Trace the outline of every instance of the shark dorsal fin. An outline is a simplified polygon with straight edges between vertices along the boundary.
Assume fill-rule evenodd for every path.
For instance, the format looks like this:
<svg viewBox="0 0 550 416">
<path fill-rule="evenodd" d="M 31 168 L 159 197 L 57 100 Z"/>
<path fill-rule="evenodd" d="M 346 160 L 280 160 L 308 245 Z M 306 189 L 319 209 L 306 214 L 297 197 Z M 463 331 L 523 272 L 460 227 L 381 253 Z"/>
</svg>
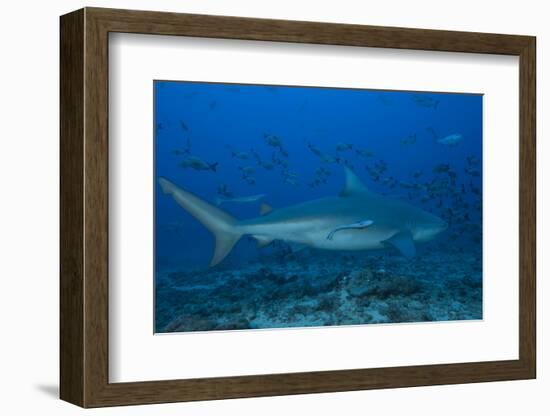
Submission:
<svg viewBox="0 0 550 416">
<path fill-rule="evenodd" d="M 262 203 L 260 206 L 260 215 L 266 215 L 271 212 L 272 212 L 273 208 L 271 206 L 266 203 Z"/>
<path fill-rule="evenodd" d="M 344 189 L 340 192 L 340 196 L 346 196 L 358 193 L 369 192 L 367 188 L 350 168 L 345 167 L 345 182 Z"/>
</svg>

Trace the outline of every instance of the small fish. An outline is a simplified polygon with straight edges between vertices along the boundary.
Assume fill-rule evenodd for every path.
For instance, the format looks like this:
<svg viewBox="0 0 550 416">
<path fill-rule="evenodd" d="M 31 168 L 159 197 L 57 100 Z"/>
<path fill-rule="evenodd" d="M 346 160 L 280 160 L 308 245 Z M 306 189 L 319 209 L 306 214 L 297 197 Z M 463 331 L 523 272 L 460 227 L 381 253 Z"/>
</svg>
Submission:
<svg viewBox="0 0 550 416">
<path fill-rule="evenodd" d="M 217 194 L 223 196 L 227 198 L 231 198 L 234 196 L 232 192 L 228 190 L 228 188 L 226 184 L 220 184 L 217 189 Z"/>
<path fill-rule="evenodd" d="M 411 98 L 416 105 L 421 107 L 437 109 L 437 108 L 439 104 L 439 100 L 435 100 L 434 98 L 419 95 L 415 95 Z"/>
<path fill-rule="evenodd" d="M 249 154 L 245 152 L 233 151 L 231 153 L 234 158 L 241 160 L 249 160 Z"/>
<path fill-rule="evenodd" d="M 272 162 L 268 162 L 260 160 L 259 162 L 258 160 L 258 165 L 267 170 L 273 170 L 274 166 L 274 165 Z"/>
<path fill-rule="evenodd" d="M 190 156 L 181 162 L 177 165 L 183 168 L 191 168 L 197 170 L 203 170 L 216 172 L 218 164 L 217 162 L 210 164 L 207 163 L 201 159 L 195 156 Z"/>
<path fill-rule="evenodd" d="M 289 177 L 284 177 L 283 182 L 287 183 L 294 186 L 298 186 L 299 184 L 299 183 L 296 179 Z"/>
<path fill-rule="evenodd" d="M 344 143 L 340 142 L 341 143 L 337 143 L 336 148 L 337 151 L 346 151 L 351 150 L 353 149 L 353 145 L 348 143 Z"/>
<path fill-rule="evenodd" d="M 365 168 L 368 172 L 371 177 L 374 177 L 378 175 L 377 171 L 371 167 L 367 165 L 366 164 Z"/>
<path fill-rule="evenodd" d="M 255 195 L 245 196 L 240 197 L 220 198 L 216 198 L 216 204 L 219 206 L 223 204 L 224 203 L 246 203 L 255 202 L 265 197 L 267 195 L 265 194 L 259 194 Z"/>
<path fill-rule="evenodd" d="M 355 153 L 360 156 L 366 158 L 370 158 L 374 156 L 373 152 L 367 149 L 355 149 Z"/>
<path fill-rule="evenodd" d="M 274 167 L 274 163 L 262 160 L 261 157 L 258 152 L 253 149 L 250 150 L 252 151 L 250 151 L 252 155 L 256 160 L 258 165 L 267 170 L 272 170 Z"/>
<path fill-rule="evenodd" d="M 310 142 L 308 142 L 307 145 L 308 149 L 314 154 L 319 157 L 322 157 L 322 152 L 315 146 Z"/>
<path fill-rule="evenodd" d="M 322 177 L 323 178 L 317 177 L 313 178 L 308 184 L 308 186 L 313 187 L 319 186 L 322 184 L 326 184 L 327 182 L 326 178 Z"/>
<path fill-rule="evenodd" d="M 320 157 L 323 163 L 336 163 L 337 161 L 337 159 L 330 155 L 326 154 L 322 154 L 322 156 Z"/>
<path fill-rule="evenodd" d="M 331 172 L 327 169 L 323 167 L 318 167 L 315 172 L 317 177 L 321 177 L 330 176 L 331 174 Z"/>
<path fill-rule="evenodd" d="M 480 172 L 475 168 L 465 168 L 464 171 L 469 175 L 474 177 L 478 177 L 480 176 Z"/>
<path fill-rule="evenodd" d="M 174 149 L 172 152 L 172 154 L 177 155 L 190 155 L 191 153 L 191 143 L 190 138 L 187 138 L 186 145 L 187 146 L 183 149 Z"/>
<path fill-rule="evenodd" d="M 386 172 L 387 168 L 387 164 L 384 160 L 380 159 L 375 163 L 374 168 L 379 174 L 382 174 Z"/>
<path fill-rule="evenodd" d="M 287 169 L 286 169 L 281 172 L 281 174 L 283 177 L 283 182 L 296 186 L 298 185 L 298 176 L 296 173 L 292 172 Z"/>
<path fill-rule="evenodd" d="M 297 178 L 298 176 L 297 174 L 293 172 L 288 170 L 284 170 L 282 173 L 283 176 L 286 177 Z"/>
<path fill-rule="evenodd" d="M 185 154 L 191 155 L 191 141 L 190 137 L 187 137 L 186 142 L 186 146 L 184 150 L 183 150 Z"/>
<path fill-rule="evenodd" d="M 256 183 L 256 179 L 254 177 L 248 176 L 243 177 L 243 178 L 248 185 L 255 185 Z"/>
<path fill-rule="evenodd" d="M 435 166 L 434 165 L 433 172 L 436 173 L 445 173 L 449 171 L 450 169 L 450 168 L 449 164 L 439 164 Z"/>
<path fill-rule="evenodd" d="M 479 163 L 479 159 L 474 155 L 469 155 L 467 158 L 467 164 L 470 166 L 477 166 Z"/>
<path fill-rule="evenodd" d="M 211 101 L 209 104 L 209 106 L 210 110 L 214 110 L 217 106 L 217 102 L 215 101 Z"/>
<path fill-rule="evenodd" d="M 352 164 L 348 159 L 344 159 L 344 158 L 337 157 L 335 162 L 343 166 L 348 166 L 346 167 L 350 168 L 353 172 L 354 168 Z"/>
<path fill-rule="evenodd" d="M 266 133 L 264 133 L 264 138 L 269 146 L 275 147 L 280 149 L 282 148 L 282 144 L 281 140 L 277 136 Z"/>
<path fill-rule="evenodd" d="M 447 136 L 446 136 L 437 140 L 438 143 L 445 145 L 452 146 L 456 146 L 457 144 L 463 140 L 463 136 L 460 134 L 452 134 Z"/>
<path fill-rule="evenodd" d="M 412 134 L 402 139 L 401 138 L 400 143 L 402 145 L 406 145 L 415 144 L 416 142 L 416 134 Z"/>
<path fill-rule="evenodd" d="M 239 168 L 244 175 L 249 176 L 255 173 L 256 171 L 254 167 L 250 166 L 245 166 L 247 167 L 239 167 Z"/>
<path fill-rule="evenodd" d="M 278 155 L 274 154 L 272 156 L 272 160 L 273 164 L 281 167 L 285 169 L 288 167 L 288 160 L 283 158 L 283 159 L 276 156 Z"/>
</svg>

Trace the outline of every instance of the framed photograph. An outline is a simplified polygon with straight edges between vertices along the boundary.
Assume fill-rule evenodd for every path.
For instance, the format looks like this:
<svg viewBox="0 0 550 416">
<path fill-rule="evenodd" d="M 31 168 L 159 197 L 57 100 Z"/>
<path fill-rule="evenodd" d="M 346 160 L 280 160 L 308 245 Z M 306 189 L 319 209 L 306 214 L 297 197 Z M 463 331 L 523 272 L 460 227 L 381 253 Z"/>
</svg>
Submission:
<svg viewBox="0 0 550 416">
<path fill-rule="evenodd" d="M 83 407 L 93 407 L 524 379 L 536 377 L 535 290 L 535 37 L 90 8 L 61 16 L 61 398 Z"/>
</svg>

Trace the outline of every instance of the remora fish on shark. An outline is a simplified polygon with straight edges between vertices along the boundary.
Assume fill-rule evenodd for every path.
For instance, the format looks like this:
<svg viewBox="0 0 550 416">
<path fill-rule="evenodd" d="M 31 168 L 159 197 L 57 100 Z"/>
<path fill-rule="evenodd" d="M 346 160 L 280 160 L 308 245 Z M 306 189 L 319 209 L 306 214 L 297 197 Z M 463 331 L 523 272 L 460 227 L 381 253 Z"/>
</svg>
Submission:
<svg viewBox="0 0 550 416">
<path fill-rule="evenodd" d="M 430 240 L 447 228 L 447 223 L 438 217 L 406 203 L 376 194 L 369 190 L 350 169 L 344 167 L 346 176 L 345 187 L 339 195 L 310 201 L 272 211 L 264 206 L 262 210 L 265 215 L 245 220 L 238 220 L 219 208 L 201 199 L 192 193 L 177 186 L 164 178 L 159 179 L 160 185 L 164 193 L 172 196 L 176 202 L 206 227 L 215 236 L 215 250 L 209 266 L 214 266 L 224 259 L 243 235 L 252 235 L 262 247 L 276 239 L 321 249 L 336 250 L 370 250 L 393 246 L 408 258 L 415 256 L 415 242 L 422 242 Z M 356 223 L 369 224 L 364 227 L 357 227 Z"/>
</svg>

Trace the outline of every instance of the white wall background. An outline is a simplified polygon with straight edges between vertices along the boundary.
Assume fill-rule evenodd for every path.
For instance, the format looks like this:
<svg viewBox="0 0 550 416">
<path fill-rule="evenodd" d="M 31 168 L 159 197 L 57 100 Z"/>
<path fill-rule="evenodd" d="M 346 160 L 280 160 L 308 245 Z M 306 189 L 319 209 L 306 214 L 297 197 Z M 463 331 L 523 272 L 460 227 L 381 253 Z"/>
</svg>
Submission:
<svg viewBox="0 0 550 416">
<path fill-rule="evenodd" d="M 544 274 L 548 265 L 543 249 L 550 236 L 550 229 L 542 214 L 550 208 L 543 188 L 550 171 L 542 165 L 550 162 L 550 147 L 544 140 L 545 103 L 550 96 L 545 64 L 550 52 L 550 33 L 545 2 L 535 0 L 511 1 L 500 0 L 447 2 L 439 0 L 393 0 L 362 2 L 349 0 L 329 1 L 284 0 L 272 1 L 235 0 L 222 2 L 214 0 L 159 0 L 83 1 L 53 0 L 46 2 L 21 0 L 3 4 L 0 22 L 2 59 L 0 66 L 0 132 L 2 143 L 0 154 L 0 190 L 3 197 L 0 204 L 0 326 L 0 411 L 4 414 L 40 414 L 73 415 L 84 411 L 57 400 L 58 372 L 58 133 L 58 16 L 83 6 L 97 6 L 288 19 L 536 35 L 538 39 L 538 207 L 539 217 L 538 250 L 539 360 L 537 380 L 373 391 L 134 407 L 87 411 L 88 414 L 118 415 L 233 415 L 269 415 L 315 413 L 323 415 L 346 414 L 368 414 L 449 415 L 484 414 L 513 415 L 517 414 L 544 415 L 549 412 L 550 364 L 544 351 L 549 331 L 543 331 L 546 315 L 545 300 L 550 300 Z"/>
</svg>

